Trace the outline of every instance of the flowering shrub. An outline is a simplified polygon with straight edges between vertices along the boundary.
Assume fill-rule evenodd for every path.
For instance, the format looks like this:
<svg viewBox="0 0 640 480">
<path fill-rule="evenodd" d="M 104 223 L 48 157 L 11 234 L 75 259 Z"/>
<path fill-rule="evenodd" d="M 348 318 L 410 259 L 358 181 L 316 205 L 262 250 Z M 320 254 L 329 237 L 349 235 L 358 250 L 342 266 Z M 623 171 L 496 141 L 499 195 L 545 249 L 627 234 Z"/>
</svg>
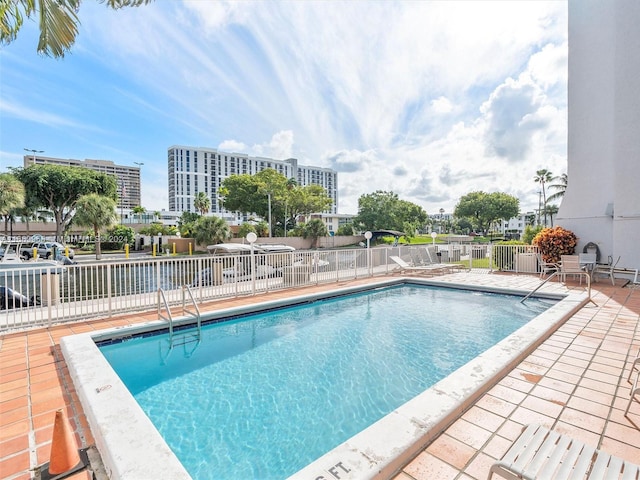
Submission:
<svg viewBox="0 0 640 480">
<path fill-rule="evenodd" d="M 577 238 L 574 233 L 561 227 L 557 226 L 553 228 L 545 228 L 538 233 L 533 239 L 532 244 L 538 246 L 544 262 L 558 263 L 561 259 L 561 255 L 569 255 L 574 254 L 577 243 Z"/>
</svg>

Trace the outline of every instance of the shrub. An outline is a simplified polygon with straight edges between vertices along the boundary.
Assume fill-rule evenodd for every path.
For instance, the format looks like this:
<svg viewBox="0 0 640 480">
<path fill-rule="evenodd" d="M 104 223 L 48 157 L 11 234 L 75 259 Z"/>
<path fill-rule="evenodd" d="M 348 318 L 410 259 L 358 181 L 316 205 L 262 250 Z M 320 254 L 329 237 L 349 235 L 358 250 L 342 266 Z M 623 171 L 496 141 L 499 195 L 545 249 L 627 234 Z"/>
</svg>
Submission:
<svg viewBox="0 0 640 480">
<path fill-rule="evenodd" d="M 526 225 L 524 233 L 522 239 L 525 243 L 530 245 L 535 237 L 544 227 L 541 225 L 536 226 Z"/>
<path fill-rule="evenodd" d="M 532 244 L 538 246 L 544 262 L 556 263 L 561 260 L 561 255 L 571 255 L 575 252 L 575 248 L 577 244 L 577 238 L 574 233 L 559 226 L 552 228 L 545 228 L 538 233 L 533 239 Z"/>
</svg>

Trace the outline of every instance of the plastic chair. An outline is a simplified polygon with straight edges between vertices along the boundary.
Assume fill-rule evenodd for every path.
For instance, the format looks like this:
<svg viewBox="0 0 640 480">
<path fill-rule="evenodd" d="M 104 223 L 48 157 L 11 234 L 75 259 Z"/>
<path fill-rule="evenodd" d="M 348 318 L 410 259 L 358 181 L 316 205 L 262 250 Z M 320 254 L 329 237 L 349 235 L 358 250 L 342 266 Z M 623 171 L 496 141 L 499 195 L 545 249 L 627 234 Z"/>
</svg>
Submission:
<svg viewBox="0 0 640 480">
<path fill-rule="evenodd" d="M 615 268 L 620 260 L 621 257 L 619 256 L 614 264 L 611 259 L 613 258 L 609 257 L 609 264 L 605 265 L 596 265 L 593 272 L 593 277 L 596 281 L 596 275 L 601 274 L 599 275 L 607 276 L 611 279 L 612 285 L 616 286 L 615 285 L 615 279 L 614 272 Z"/>
</svg>

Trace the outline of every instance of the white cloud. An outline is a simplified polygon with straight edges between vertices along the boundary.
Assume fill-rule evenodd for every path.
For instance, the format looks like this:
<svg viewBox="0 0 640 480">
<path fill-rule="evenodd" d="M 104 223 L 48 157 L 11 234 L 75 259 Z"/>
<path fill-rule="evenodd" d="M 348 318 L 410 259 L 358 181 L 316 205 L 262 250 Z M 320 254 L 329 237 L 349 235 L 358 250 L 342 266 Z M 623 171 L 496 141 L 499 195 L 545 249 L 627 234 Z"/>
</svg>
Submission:
<svg viewBox="0 0 640 480">
<path fill-rule="evenodd" d="M 331 167 L 339 171 L 340 211 L 355 213 L 358 196 L 377 190 L 392 190 L 432 212 L 442 207 L 450 212 L 460 196 L 474 190 L 497 190 L 523 193 L 522 204 L 538 205 L 525 197 L 537 190 L 532 180 L 536 168 L 547 168 L 559 175 L 566 167 L 567 2 L 441 1 L 407 2 L 332 1 L 216 1 L 186 0 L 182 2 L 155 2 L 143 7 L 111 11 L 101 4 L 83 3 L 81 35 L 68 62 L 34 71 L 15 60 L 15 71 L 27 71 L 11 85 L 13 92 L 39 92 L 43 81 L 65 85 L 60 96 L 33 100 L 25 93 L 10 104 L 16 108 L 2 111 L 3 118 L 18 114 L 29 125 L 62 122 L 96 134 L 83 139 L 87 157 L 110 157 L 90 150 L 110 143 L 151 165 L 166 173 L 166 156 L 155 154 L 174 144 L 204 146 L 281 159 L 294 157 L 304 164 Z M 60 143 L 77 146 L 79 138 L 57 128 Z M 160 202 L 167 198 L 155 184 L 152 196 Z M 151 188 L 143 185 L 143 198 L 152 198 Z M 2 106 L 8 103 L 3 75 Z M 34 134 L 43 139 L 45 132 L 39 126 Z M 69 113 L 60 113 L 63 105 L 70 105 Z M 57 156 L 72 156 L 61 150 Z"/>
</svg>

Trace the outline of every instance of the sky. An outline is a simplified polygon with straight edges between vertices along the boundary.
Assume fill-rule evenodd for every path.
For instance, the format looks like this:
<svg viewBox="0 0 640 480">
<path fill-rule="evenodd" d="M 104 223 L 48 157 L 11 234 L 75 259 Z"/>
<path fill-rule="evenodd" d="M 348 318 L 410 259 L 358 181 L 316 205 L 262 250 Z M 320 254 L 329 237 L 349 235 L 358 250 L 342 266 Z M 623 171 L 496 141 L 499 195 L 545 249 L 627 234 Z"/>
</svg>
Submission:
<svg viewBox="0 0 640 480">
<path fill-rule="evenodd" d="M 550 1 L 373 1 L 253 1 L 157 0 L 149 5 L 113 11 L 97 1 L 83 1 L 78 13 L 81 23 L 75 45 L 62 60 L 37 55 L 38 28 L 34 20 L 27 20 L 15 42 L 0 47 L 0 173 L 23 164 L 25 149 L 45 151 L 40 155 L 61 158 L 110 160 L 122 165 L 142 164 L 142 205 L 150 211 L 168 209 L 167 150 L 172 145 L 204 147 L 278 159 L 297 158 L 302 165 L 333 168 L 338 172 L 338 213 L 356 214 L 359 197 L 382 189 L 423 207 L 427 213 L 452 212 L 462 195 L 476 191 L 509 193 L 519 199 L 522 213 L 538 208 L 540 187 L 534 180 L 537 170 L 546 169 L 556 176 L 566 172 L 567 140 L 567 1 Z"/>
</svg>

